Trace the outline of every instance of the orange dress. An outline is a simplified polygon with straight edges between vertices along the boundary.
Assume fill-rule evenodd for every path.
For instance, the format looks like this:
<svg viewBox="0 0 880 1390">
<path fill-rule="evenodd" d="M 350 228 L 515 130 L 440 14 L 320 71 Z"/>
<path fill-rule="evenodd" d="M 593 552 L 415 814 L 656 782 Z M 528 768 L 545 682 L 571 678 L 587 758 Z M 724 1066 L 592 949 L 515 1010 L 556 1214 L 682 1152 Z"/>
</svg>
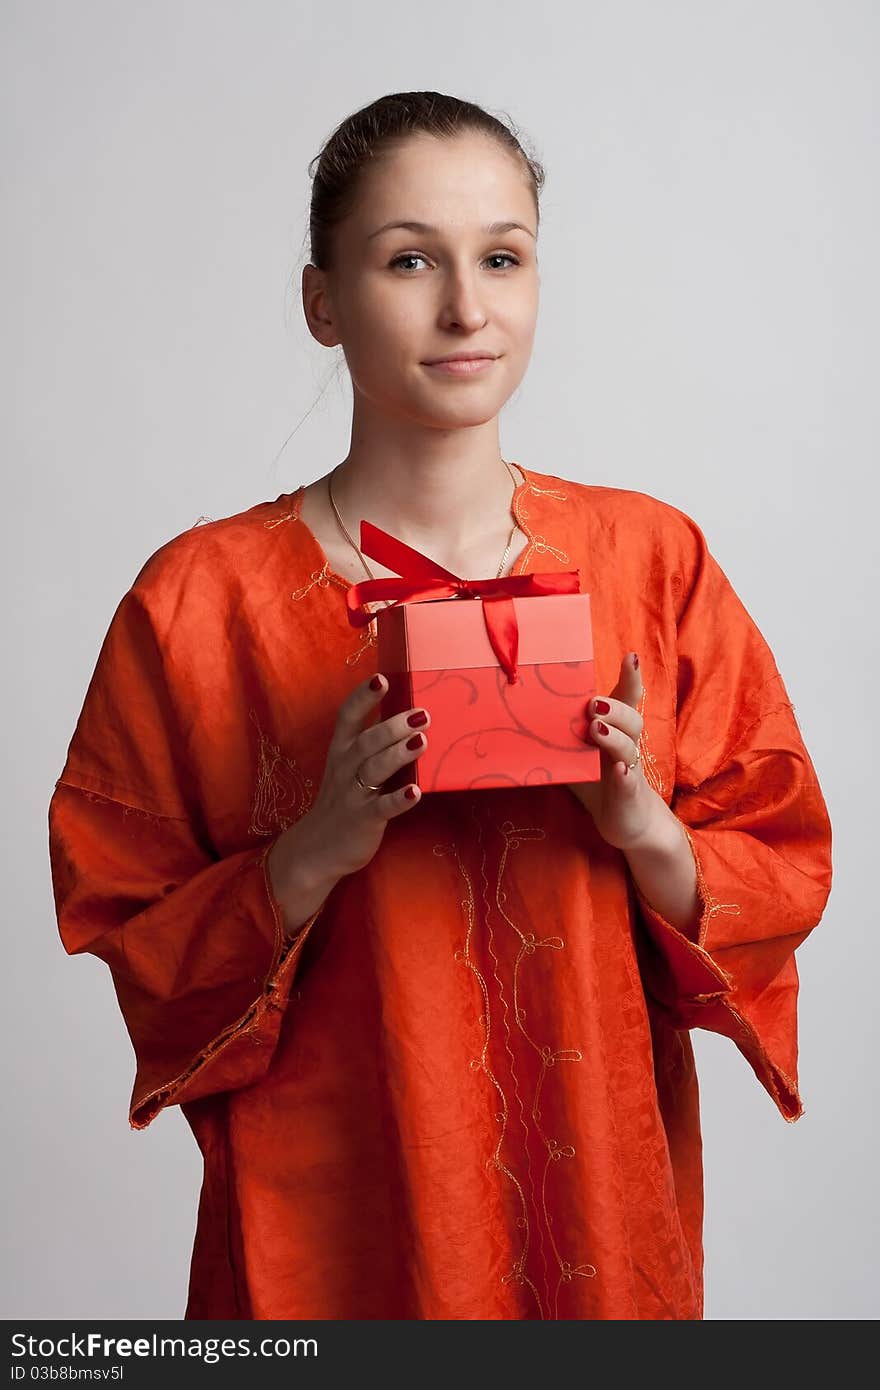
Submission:
<svg viewBox="0 0 880 1390">
<path fill-rule="evenodd" d="M 774 657 L 690 517 L 643 492 L 585 485 L 523 468 L 512 506 L 528 541 L 512 572 L 577 569 L 591 598 L 598 693 L 613 689 L 625 651 L 638 651 L 645 688 L 642 768 L 688 831 L 704 912 L 692 940 L 664 921 L 639 894 L 623 853 L 602 841 L 588 812 L 564 785 L 433 793 L 390 822 L 377 855 L 363 870 L 341 879 L 292 942 L 285 943 L 265 864 L 269 848 L 316 796 L 340 701 L 377 668 L 374 635 L 347 622 L 346 588 L 299 514 L 301 489 L 178 535 L 149 558 L 113 614 L 49 809 L 49 847 L 59 931 L 67 953 L 92 952 L 108 964 L 137 1059 L 129 1123 L 140 1130 L 166 1106 L 180 1104 L 205 1161 L 185 1319 L 700 1319 L 703 1315 L 703 1196 L 698 1088 L 689 1029 L 706 1028 L 731 1038 L 787 1121 L 799 1119 L 795 950 L 821 918 L 831 886 L 831 830 L 826 805 Z"/>
</svg>

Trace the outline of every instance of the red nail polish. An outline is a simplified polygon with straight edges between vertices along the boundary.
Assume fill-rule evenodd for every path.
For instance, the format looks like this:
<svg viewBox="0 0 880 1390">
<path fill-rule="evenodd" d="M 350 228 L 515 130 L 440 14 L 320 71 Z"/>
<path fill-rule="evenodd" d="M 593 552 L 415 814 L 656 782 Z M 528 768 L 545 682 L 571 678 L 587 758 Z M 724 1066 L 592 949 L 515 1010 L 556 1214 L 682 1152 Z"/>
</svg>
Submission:
<svg viewBox="0 0 880 1390">
<path fill-rule="evenodd" d="M 633 654 L 633 665 L 634 669 L 638 669 L 639 665 L 639 659 L 638 654 Z"/>
<path fill-rule="evenodd" d="M 606 701 L 601 699 L 595 700 L 595 709 L 597 713 L 610 713 L 610 704 Z"/>
<path fill-rule="evenodd" d="M 602 721 L 598 721 L 597 725 L 597 729 L 600 734 L 607 736 L 609 733 L 609 728 Z"/>
<path fill-rule="evenodd" d="M 382 676 L 378 674 L 373 677 L 369 683 L 369 688 L 374 691 L 378 691 L 382 686 Z"/>
<path fill-rule="evenodd" d="M 412 801 L 416 799 L 417 793 L 415 786 L 411 785 L 405 788 L 404 793 L 405 798 Z"/>
</svg>

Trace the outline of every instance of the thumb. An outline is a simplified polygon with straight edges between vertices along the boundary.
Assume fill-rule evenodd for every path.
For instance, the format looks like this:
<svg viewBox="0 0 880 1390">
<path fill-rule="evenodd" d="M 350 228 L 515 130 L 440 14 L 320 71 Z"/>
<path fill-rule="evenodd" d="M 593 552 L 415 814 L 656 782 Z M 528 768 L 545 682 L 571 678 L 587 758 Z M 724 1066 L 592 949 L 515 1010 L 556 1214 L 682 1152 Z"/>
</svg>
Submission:
<svg viewBox="0 0 880 1390">
<path fill-rule="evenodd" d="M 614 697 L 628 704 L 633 708 L 637 709 L 643 693 L 643 684 L 640 671 L 638 654 L 634 652 L 628 652 L 621 661 L 620 675 L 617 685 L 612 693 Z"/>
</svg>

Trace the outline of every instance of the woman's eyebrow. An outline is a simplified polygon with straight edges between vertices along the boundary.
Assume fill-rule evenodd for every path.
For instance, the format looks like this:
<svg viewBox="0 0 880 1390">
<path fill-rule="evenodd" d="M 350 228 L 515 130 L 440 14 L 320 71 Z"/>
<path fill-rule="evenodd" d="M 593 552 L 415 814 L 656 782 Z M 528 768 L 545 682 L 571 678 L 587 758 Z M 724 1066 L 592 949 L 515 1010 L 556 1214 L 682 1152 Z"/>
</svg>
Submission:
<svg viewBox="0 0 880 1390">
<path fill-rule="evenodd" d="M 370 234 L 367 239 L 371 239 L 390 229 L 398 228 L 420 233 L 436 233 L 440 230 L 434 226 L 418 221 L 394 221 L 384 224 Z M 520 229 L 534 238 L 535 234 L 525 225 L 515 221 L 498 221 L 490 224 L 483 229 L 487 234 L 494 236 L 516 229 Z"/>
</svg>

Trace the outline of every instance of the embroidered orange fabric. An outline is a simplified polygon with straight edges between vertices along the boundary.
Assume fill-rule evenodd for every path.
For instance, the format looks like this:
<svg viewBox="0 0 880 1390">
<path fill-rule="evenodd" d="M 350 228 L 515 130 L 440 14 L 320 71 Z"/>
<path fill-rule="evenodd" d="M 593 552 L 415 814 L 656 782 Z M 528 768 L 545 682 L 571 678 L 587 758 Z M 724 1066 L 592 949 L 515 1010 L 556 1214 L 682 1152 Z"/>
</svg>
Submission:
<svg viewBox="0 0 880 1390">
<path fill-rule="evenodd" d="M 704 912 L 692 940 L 668 925 L 638 893 L 623 854 L 601 840 L 587 811 L 565 786 L 532 786 L 432 794 L 389 824 L 378 854 L 365 869 L 342 880 L 287 946 L 264 862 L 277 836 L 312 805 L 341 699 L 375 670 L 375 633 L 348 625 L 345 589 L 299 514 L 301 490 L 182 533 L 149 558 L 113 614 L 49 809 L 49 845 L 59 932 L 68 953 L 90 952 L 107 962 L 137 1059 L 129 1123 L 143 1129 L 167 1105 L 180 1105 L 205 1158 L 186 1318 L 370 1319 L 700 1319 L 703 1315 L 703 1196 L 698 1096 L 690 1029 L 705 1027 L 732 1039 L 786 1120 L 798 1119 L 795 950 L 821 918 L 831 886 L 831 823 L 774 656 L 689 516 L 648 494 L 577 483 L 523 468 L 512 506 L 529 541 L 512 572 L 577 568 L 592 601 L 598 691 L 611 690 L 625 651 L 638 650 L 645 687 L 642 769 L 688 830 Z"/>
</svg>

